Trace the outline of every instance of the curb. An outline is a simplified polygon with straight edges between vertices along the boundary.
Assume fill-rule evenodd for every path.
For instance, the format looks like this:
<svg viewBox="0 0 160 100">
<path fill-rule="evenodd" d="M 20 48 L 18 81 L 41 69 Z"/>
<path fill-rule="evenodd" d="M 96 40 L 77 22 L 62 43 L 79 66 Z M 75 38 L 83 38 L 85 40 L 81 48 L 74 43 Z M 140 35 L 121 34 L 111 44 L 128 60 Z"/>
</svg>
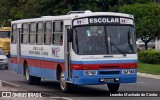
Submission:
<svg viewBox="0 0 160 100">
<path fill-rule="evenodd" d="M 155 75 L 151 74 L 143 73 L 138 72 L 137 75 L 141 77 L 149 78 L 156 79 L 160 79 L 160 75 Z"/>
</svg>

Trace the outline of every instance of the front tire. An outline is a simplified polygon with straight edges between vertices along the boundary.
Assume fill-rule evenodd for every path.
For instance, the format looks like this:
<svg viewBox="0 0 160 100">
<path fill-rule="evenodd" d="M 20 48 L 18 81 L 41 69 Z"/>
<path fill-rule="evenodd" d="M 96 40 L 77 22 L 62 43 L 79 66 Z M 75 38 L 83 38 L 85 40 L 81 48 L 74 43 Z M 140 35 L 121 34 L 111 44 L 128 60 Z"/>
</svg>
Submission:
<svg viewBox="0 0 160 100">
<path fill-rule="evenodd" d="M 69 83 L 66 82 L 64 72 L 61 72 L 60 77 L 60 85 L 61 91 L 66 93 L 71 91 L 73 84 Z"/>
<path fill-rule="evenodd" d="M 25 78 L 28 84 L 31 85 L 35 85 L 40 84 L 41 80 L 41 78 L 39 77 L 29 75 L 29 68 L 27 66 L 25 69 Z"/>
<path fill-rule="evenodd" d="M 119 88 L 120 84 L 118 83 L 114 84 L 107 84 L 108 86 L 109 91 L 112 92 L 117 92 Z"/>
</svg>

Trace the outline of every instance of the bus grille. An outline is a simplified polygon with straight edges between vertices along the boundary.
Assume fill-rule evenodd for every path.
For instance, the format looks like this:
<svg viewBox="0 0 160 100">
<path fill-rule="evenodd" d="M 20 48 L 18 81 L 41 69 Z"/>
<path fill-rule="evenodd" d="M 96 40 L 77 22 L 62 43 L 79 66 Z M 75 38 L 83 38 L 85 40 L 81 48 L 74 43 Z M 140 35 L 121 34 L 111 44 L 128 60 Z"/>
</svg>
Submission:
<svg viewBox="0 0 160 100">
<path fill-rule="evenodd" d="M 120 74 L 120 71 L 99 71 L 99 75 L 109 75 L 116 74 Z"/>
<path fill-rule="evenodd" d="M 118 66 L 99 66 L 100 69 L 118 69 L 120 67 Z"/>
</svg>

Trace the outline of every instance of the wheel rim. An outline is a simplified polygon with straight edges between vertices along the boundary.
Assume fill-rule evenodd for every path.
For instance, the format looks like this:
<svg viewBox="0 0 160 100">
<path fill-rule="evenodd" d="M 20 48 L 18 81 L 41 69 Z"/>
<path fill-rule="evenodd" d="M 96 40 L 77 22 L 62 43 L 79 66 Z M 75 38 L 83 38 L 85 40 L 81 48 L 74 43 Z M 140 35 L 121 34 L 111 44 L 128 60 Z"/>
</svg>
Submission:
<svg viewBox="0 0 160 100">
<path fill-rule="evenodd" d="M 60 85 L 62 90 L 64 90 L 66 86 L 65 77 L 64 78 L 64 73 L 62 72 L 60 76 Z"/>
<path fill-rule="evenodd" d="M 27 82 L 29 79 L 29 68 L 27 66 L 25 75 L 26 77 Z"/>
</svg>

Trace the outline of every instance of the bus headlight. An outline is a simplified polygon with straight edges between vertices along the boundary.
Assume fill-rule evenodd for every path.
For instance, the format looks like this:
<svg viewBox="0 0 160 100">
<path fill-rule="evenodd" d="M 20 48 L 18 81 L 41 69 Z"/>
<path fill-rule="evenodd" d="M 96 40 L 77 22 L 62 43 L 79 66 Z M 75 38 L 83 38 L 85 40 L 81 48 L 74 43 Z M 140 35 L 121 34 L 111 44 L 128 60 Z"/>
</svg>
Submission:
<svg viewBox="0 0 160 100">
<path fill-rule="evenodd" d="M 93 70 L 85 70 L 84 73 L 84 75 L 90 75 L 88 76 L 97 75 L 97 71 Z"/>
<path fill-rule="evenodd" d="M 126 70 L 122 70 L 122 74 L 135 74 L 135 69 L 124 69 Z"/>
</svg>

